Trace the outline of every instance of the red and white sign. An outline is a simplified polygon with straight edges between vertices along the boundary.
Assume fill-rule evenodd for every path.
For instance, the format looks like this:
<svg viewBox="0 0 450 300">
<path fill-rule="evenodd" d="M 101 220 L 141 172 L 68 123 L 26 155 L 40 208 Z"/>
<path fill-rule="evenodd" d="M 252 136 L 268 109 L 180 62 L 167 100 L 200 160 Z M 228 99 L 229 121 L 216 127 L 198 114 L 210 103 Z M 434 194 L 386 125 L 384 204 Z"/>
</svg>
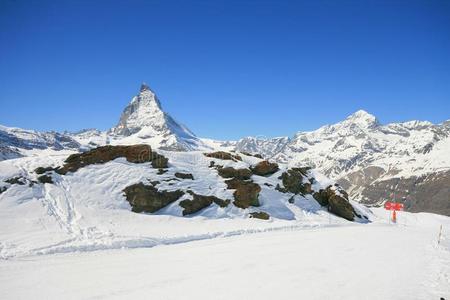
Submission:
<svg viewBox="0 0 450 300">
<path fill-rule="evenodd" d="M 402 203 L 391 202 L 387 202 L 384 204 L 384 208 L 387 210 L 389 210 L 398 211 L 403 210 L 404 206 Z"/>
</svg>

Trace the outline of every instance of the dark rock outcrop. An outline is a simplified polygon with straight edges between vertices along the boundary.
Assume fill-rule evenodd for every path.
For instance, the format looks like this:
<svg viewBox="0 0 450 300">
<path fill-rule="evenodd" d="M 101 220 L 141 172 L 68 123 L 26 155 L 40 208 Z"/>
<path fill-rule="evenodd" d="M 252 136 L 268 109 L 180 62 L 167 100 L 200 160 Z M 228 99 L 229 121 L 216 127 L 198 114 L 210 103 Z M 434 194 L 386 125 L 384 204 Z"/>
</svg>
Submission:
<svg viewBox="0 0 450 300">
<path fill-rule="evenodd" d="M 347 193 L 338 187 L 333 188 L 330 186 L 325 189 L 322 189 L 312 195 L 322 206 L 328 207 L 329 211 L 337 215 L 350 221 L 353 221 L 355 217 L 355 212 L 353 206 L 349 202 Z"/>
<path fill-rule="evenodd" d="M 258 163 L 258 164 L 251 168 L 252 171 L 255 175 L 264 176 L 270 175 L 278 171 L 279 169 L 279 167 L 277 163 L 266 161 L 268 160 L 265 160 Z"/>
<path fill-rule="evenodd" d="M 15 177 L 5 180 L 6 183 L 12 184 L 25 185 L 27 181 L 24 177 L 18 176 L 19 177 Z"/>
<path fill-rule="evenodd" d="M 243 180 L 250 179 L 252 172 L 248 169 L 237 169 L 230 167 L 227 167 L 223 168 L 218 168 L 218 173 L 221 177 L 226 178 L 235 178 Z"/>
<path fill-rule="evenodd" d="M 179 205 L 183 208 L 184 208 L 183 213 L 182 211 L 183 216 L 198 212 L 199 211 L 209 206 L 213 203 L 215 203 L 221 207 L 225 207 L 229 205 L 230 201 L 231 200 L 225 200 L 218 198 L 214 196 L 207 196 L 195 194 L 195 193 L 191 191 L 186 191 L 193 196 L 193 200 L 185 200 L 181 201 Z"/>
<path fill-rule="evenodd" d="M 270 219 L 270 215 L 268 213 L 264 212 L 254 212 L 250 213 L 250 215 L 251 218 L 256 218 L 264 220 L 268 220 Z"/>
<path fill-rule="evenodd" d="M 194 180 L 194 178 L 192 174 L 188 173 L 185 173 L 177 172 L 173 175 L 175 175 L 175 177 L 182 179 L 189 179 Z"/>
<path fill-rule="evenodd" d="M 353 221 L 355 217 L 355 213 L 354 209 L 347 199 L 337 195 L 334 195 L 329 198 L 329 204 L 328 208 L 330 212 L 334 214 L 350 221 Z"/>
<path fill-rule="evenodd" d="M 258 199 L 259 194 L 262 188 L 257 184 L 250 181 L 245 181 L 234 178 L 229 180 L 225 181 L 229 189 L 235 189 L 234 196 L 234 200 L 233 204 L 238 207 L 243 209 L 247 208 L 251 206 L 260 206 Z"/>
<path fill-rule="evenodd" d="M 41 175 L 39 174 L 44 174 L 46 172 L 52 171 L 56 169 L 52 167 L 39 167 L 35 169 L 35 173 Z"/>
<path fill-rule="evenodd" d="M 205 153 L 203 154 L 207 157 L 225 160 L 230 160 L 237 161 L 237 160 L 241 161 L 243 159 L 238 155 L 223 151 L 215 151 L 217 152 Z"/>
<path fill-rule="evenodd" d="M 303 195 L 312 193 L 311 182 L 307 176 L 307 172 L 310 168 L 290 168 L 278 178 L 281 179 L 284 187 L 284 189 L 278 186 L 277 185 L 277 189 L 282 192 L 290 192 L 296 194 L 301 194 Z"/>
<path fill-rule="evenodd" d="M 146 145 L 133 145 L 129 146 L 104 146 L 96 148 L 86 152 L 71 155 L 66 159 L 63 167 L 56 169 L 56 172 L 60 174 L 65 174 L 68 172 L 74 172 L 83 167 L 88 165 L 105 163 L 120 157 L 125 157 L 127 161 L 134 163 L 152 162 L 152 166 L 155 168 L 167 168 L 168 159 L 152 150 L 150 146 Z"/>
<path fill-rule="evenodd" d="M 139 183 L 126 187 L 124 190 L 127 200 L 132 207 L 132 212 L 148 212 L 152 213 L 157 211 L 162 208 L 175 201 L 185 194 L 183 191 L 158 191 L 158 189 L 151 185 L 144 185 L 143 183 Z"/>
<path fill-rule="evenodd" d="M 262 155 L 257 153 L 251 153 L 243 151 L 241 151 L 239 152 L 243 154 L 243 155 L 256 157 L 257 158 L 263 159 Z"/>
<path fill-rule="evenodd" d="M 46 183 L 53 184 L 53 181 L 51 176 L 47 175 L 42 175 L 37 178 L 40 183 Z"/>
<path fill-rule="evenodd" d="M 157 174 L 157 175 L 161 175 L 166 173 L 168 170 L 161 168 L 159 168 Z"/>
</svg>

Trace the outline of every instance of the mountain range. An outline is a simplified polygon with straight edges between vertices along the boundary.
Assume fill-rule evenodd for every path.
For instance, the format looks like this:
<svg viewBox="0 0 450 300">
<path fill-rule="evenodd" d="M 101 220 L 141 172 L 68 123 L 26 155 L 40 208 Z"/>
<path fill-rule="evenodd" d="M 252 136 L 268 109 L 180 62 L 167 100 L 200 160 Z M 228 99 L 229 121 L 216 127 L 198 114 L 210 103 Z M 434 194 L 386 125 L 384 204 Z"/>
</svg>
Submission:
<svg viewBox="0 0 450 300">
<path fill-rule="evenodd" d="M 371 114 L 362 110 L 356 112 L 339 123 L 324 126 L 316 130 L 307 132 L 299 132 L 292 137 L 263 138 L 257 137 L 246 137 L 236 141 L 219 141 L 198 137 L 185 126 L 175 120 L 163 110 L 160 102 L 156 95 L 146 84 L 142 84 L 139 92 L 124 110 L 117 125 L 106 131 L 89 129 L 78 132 L 42 132 L 0 126 L 0 160 L 5 160 L 34 155 L 42 151 L 53 153 L 63 150 L 80 152 L 106 145 L 149 144 L 152 148 L 167 151 L 198 151 L 223 150 L 254 154 L 259 154 L 266 159 L 294 167 L 311 167 L 318 170 L 337 182 L 346 189 L 352 199 L 368 205 L 382 205 L 386 200 L 403 202 L 406 210 L 414 212 L 422 211 L 450 215 L 450 120 L 437 125 L 426 121 L 413 121 L 383 125 Z"/>
</svg>

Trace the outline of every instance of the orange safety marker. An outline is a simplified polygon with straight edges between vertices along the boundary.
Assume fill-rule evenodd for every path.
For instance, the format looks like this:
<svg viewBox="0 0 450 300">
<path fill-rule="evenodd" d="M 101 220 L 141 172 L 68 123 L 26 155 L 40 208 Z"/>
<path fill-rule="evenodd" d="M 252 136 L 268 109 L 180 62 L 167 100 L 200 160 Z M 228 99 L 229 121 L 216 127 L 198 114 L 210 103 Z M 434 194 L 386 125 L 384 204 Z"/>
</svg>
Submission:
<svg viewBox="0 0 450 300">
<path fill-rule="evenodd" d="M 386 202 L 384 206 L 385 209 L 393 211 L 392 216 L 392 222 L 395 223 L 396 223 L 397 219 L 396 211 L 398 211 L 403 210 L 404 206 L 402 203 L 390 202 Z"/>
</svg>

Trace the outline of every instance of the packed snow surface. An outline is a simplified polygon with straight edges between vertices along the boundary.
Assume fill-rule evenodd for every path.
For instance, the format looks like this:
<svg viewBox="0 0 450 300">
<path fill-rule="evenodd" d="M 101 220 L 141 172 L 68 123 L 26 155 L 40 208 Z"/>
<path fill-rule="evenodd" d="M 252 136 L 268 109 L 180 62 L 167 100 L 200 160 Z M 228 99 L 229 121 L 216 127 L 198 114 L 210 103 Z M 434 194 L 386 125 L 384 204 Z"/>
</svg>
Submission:
<svg viewBox="0 0 450 300">
<path fill-rule="evenodd" d="M 324 223 L 314 228 L 288 228 L 256 234 L 243 233 L 235 236 L 215 238 L 208 238 L 204 240 L 145 248 L 96 251 L 91 252 L 79 251 L 50 255 L 38 255 L 0 260 L 0 286 L 3 299 L 215 299 L 437 299 L 450 297 L 450 218 L 429 214 L 400 213 L 398 224 L 389 224 L 386 211 L 376 210 L 373 222 L 369 224 L 352 224 L 332 225 Z M 162 234 L 168 234 L 183 225 L 171 219 L 159 225 Z M 190 224 L 190 229 L 214 226 L 218 224 L 197 220 Z M 437 244 L 438 230 L 441 223 L 445 229 L 441 242 Z M 146 222 L 159 224 L 150 218 Z M 265 223 L 256 221 L 260 225 Z"/>
</svg>

